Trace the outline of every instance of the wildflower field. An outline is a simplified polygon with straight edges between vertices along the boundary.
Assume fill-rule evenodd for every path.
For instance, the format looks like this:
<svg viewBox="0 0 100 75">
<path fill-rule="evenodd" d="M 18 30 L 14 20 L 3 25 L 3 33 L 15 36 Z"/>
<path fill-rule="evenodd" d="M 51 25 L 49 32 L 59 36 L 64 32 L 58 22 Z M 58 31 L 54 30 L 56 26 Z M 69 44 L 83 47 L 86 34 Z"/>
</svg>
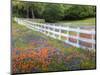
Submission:
<svg viewBox="0 0 100 75">
<path fill-rule="evenodd" d="M 95 52 L 87 50 L 85 50 L 71 46 L 58 40 L 53 39 L 42 34 L 29 29 L 22 25 L 18 25 L 17 23 L 13 21 L 12 24 L 12 51 L 11 49 L 12 56 L 12 60 L 11 58 L 12 64 L 12 72 L 13 74 L 22 73 L 29 73 L 45 72 L 49 72 L 62 71 L 79 70 L 94 69 L 96 68 L 95 53 Z"/>
</svg>

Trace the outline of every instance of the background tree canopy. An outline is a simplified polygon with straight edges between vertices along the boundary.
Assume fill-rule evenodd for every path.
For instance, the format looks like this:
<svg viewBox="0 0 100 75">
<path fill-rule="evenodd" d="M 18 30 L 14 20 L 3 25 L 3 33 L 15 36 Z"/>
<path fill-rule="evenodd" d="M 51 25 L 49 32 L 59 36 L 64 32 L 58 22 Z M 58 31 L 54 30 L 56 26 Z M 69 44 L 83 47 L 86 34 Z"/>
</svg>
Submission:
<svg viewBox="0 0 100 75">
<path fill-rule="evenodd" d="M 89 17 L 95 17 L 95 7 L 93 6 L 85 6 L 75 5 L 71 7 L 65 11 L 65 19 L 71 20 L 80 19 L 86 18 Z"/>
<path fill-rule="evenodd" d="M 87 18 L 91 17 L 95 17 L 96 13 L 96 8 L 95 6 L 81 5 L 76 5 L 62 4 L 46 3 L 41 3 L 37 2 L 39 3 L 33 2 L 26 2 L 16 1 L 12 1 L 12 6 L 13 10 L 12 12 L 14 17 L 17 16 L 15 17 L 28 18 L 34 18 L 38 19 L 37 18 L 41 19 L 45 19 L 46 22 L 55 22 L 63 20 L 75 20 Z"/>
<path fill-rule="evenodd" d="M 43 13 L 43 19 L 44 17 L 45 21 L 50 22 L 54 22 L 59 20 L 63 20 L 62 19 L 64 16 L 64 8 L 62 4 L 57 4 L 59 5 L 55 4 L 53 4 L 51 5 L 49 4 L 45 6 L 45 9 Z"/>
</svg>

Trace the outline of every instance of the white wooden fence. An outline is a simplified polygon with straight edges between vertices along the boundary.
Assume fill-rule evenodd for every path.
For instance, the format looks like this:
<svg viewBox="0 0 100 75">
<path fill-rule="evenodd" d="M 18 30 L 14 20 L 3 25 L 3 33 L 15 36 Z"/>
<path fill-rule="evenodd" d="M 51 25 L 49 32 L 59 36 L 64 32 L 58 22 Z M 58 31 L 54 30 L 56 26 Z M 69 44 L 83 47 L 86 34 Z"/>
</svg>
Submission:
<svg viewBox="0 0 100 75">
<path fill-rule="evenodd" d="M 15 21 L 20 24 L 23 25 L 24 25 L 29 28 L 35 31 L 41 32 L 42 33 L 46 35 L 55 39 L 57 39 L 65 42 L 66 43 L 71 45 L 74 46 L 82 48 L 85 48 L 86 50 L 86 48 L 90 50 L 95 50 L 95 30 L 92 30 L 80 29 L 80 27 L 76 27 L 74 28 L 69 26 L 65 26 L 52 24 L 53 25 L 49 24 L 37 23 L 30 21 L 26 19 L 15 18 Z M 90 34 L 91 38 L 81 37 L 80 38 L 80 34 L 84 34 L 89 36 Z M 77 34 L 74 35 L 70 34 L 70 32 L 75 33 Z M 74 42 L 69 40 L 72 39 L 74 40 Z M 82 44 L 83 42 L 83 46 Z"/>
</svg>

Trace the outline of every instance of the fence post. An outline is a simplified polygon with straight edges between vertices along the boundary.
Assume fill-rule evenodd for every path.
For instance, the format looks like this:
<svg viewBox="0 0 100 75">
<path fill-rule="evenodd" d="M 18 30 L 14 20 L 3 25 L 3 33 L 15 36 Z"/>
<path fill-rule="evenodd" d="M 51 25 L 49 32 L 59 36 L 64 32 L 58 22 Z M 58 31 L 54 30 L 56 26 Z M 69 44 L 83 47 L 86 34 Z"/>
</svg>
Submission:
<svg viewBox="0 0 100 75">
<path fill-rule="evenodd" d="M 42 25 L 40 23 L 40 32 L 42 32 Z"/>
<path fill-rule="evenodd" d="M 59 40 L 61 40 L 61 26 L 59 26 Z"/>
<path fill-rule="evenodd" d="M 47 36 L 49 36 L 49 30 L 48 32 L 49 28 L 47 23 L 46 26 Z"/>
<path fill-rule="evenodd" d="M 35 24 L 33 24 L 33 28 L 35 31 Z"/>
<path fill-rule="evenodd" d="M 77 47 L 80 47 L 79 40 L 80 36 L 80 32 L 78 31 L 80 31 L 80 27 L 77 27 Z"/>
<path fill-rule="evenodd" d="M 94 41 L 94 34 L 92 32 L 92 41 Z M 92 42 L 92 49 L 94 49 L 94 44 Z"/>
<path fill-rule="evenodd" d="M 15 21 L 19 24 L 25 25 L 27 27 L 31 29 L 34 29 L 35 31 L 38 31 L 44 33 L 45 35 L 48 35 L 50 36 L 58 39 L 61 40 L 61 37 L 62 35 L 61 34 L 62 34 L 62 32 L 61 29 L 63 30 L 62 28 L 64 27 L 61 28 L 61 25 L 59 25 L 59 28 L 57 28 L 57 33 L 59 33 L 59 35 L 57 34 L 57 36 L 56 36 L 56 33 L 53 33 L 53 31 L 56 32 L 56 25 L 54 25 L 54 27 L 52 25 L 49 27 L 49 25 L 48 24 L 46 25 L 46 24 L 35 23 L 33 22 L 33 23 L 29 21 L 20 18 L 14 18 Z M 82 47 L 80 46 L 80 40 L 83 40 L 84 41 L 84 38 L 83 39 L 80 39 L 81 37 L 80 37 L 80 33 L 83 33 L 83 31 L 81 31 L 80 27 L 78 27 L 75 29 L 75 31 L 77 33 L 76 40 L 77 40 L 77 43 L 75 43 L 74 44 L 72 43 L 72 45 L 78 46 L 77 47 Z M 67 34 L 66 35 L 67 35 L 66 41 L 69 42 L 69 44 L 71 43 L 69 40 L 69 36 L 70 35 L 69 32 L 71 31 L 69 29 L 72 29 L 68 25 L 66 31 L 67 31 Z M 94 38 L 95 38 L 95 33 L 94 33 L 94 30 L 92 30 L 93 31 L 92 34 L 91 33 L 90 31 L 89 33 L 87 31 L 85 32 L 85 30 L 84 30 L 84 33 L 88 33 L 88 34 L 91 34 L 92 36 L 91 39 L 93 42 L 96 40 Z M 92 46 L 91 49 L 95 49 L 95 43 L 92 43 L 91 47 Z M 48 31 L 48 30 L 51 30 L 49 29 L 52 26 L 53 29 L 53 31 L 52 31 L 52 28 L 51 31 L 52 31 L 52 34 L 50 34 L 51 32 Z M 74 32 L 74 29 L 72 30 Z M 46 33 L 47 30 L 47 33 Z M 53 36 L 52 35 L 53 34 Z M 59 36 L 57 37 L 57 36 Z M 88 40 L 87 41 L 88 42 Z M 65 30 L 65 29 L 64 29 Z M 81 31 L 81 32 L 80 31 Z M 86 40 L 85 41 L 86 41 Z"/>
<path fill-rule="evenodd" d="M 39 28 L 37 23 L 36 27 L 38 32 L 39 32 Z"/>
<path fill-rule="evenodd" d="M 46 33 L 45 26 L 46 25 L 43 25 L 44 35 Z"/>
<path fill-rule="evenodd" d="M 53 26 L 53 31 L 56 32 L 55 29 L 55 24 L 53 24 L 54 28 Z M 53 37 L 56 38 L 55 34 L 53 34 Z"/>
<path fill-rule="evenodd" d="M 50 32 L 48 31 L 48 37 L 49 35 L 50 37 Z M 48 29 L 49 31 L 50 29 L 50 27 L 48 25 Z"/>
<path fill-rule="evenodd" d="M 39 24 L 39 32 L 41 32 L 41 24 Z"/>
<path fill-rule="evenodd" d="M 43 33 L 42 23 L 41 25 L 40 23 L 40 29 L 41 27 L 40 32 Z"/>
<path fill-rule="evenodd" d="M 37 30 L 39 33 L 39 28 L 37 23 L 36 27 L 37 25 Z"/>
<path fill-rule="evenodd" d="M 67 40 L 69 43 L 69 26 L 67 26 L 67 30 L 68 28 L 67 33 Z"/>
</svg>

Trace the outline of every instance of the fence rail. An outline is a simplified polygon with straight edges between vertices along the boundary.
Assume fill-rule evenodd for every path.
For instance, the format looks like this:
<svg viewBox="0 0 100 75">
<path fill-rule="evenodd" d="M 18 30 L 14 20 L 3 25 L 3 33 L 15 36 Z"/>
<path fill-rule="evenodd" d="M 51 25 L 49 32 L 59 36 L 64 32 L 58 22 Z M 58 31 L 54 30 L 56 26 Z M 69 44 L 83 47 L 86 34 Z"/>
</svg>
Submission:
<svg viewBox="0 0 100 75">
<path fill-rule="evenodd" d="M 95 50 L 95 30 L 91 30 L 81 29 L 80 27 L 76 27 L 64 26 L 58 25 L 58 26 L 54 24 L 52 24 L 52 25 L 48 23 L 49 24 L 43 23 L 37 23 L 30 21 L 26 19 L 15 18 L 14 20 L 18 23 L 24 25 L 29 28 L 36 31 L 40 32 L 46 35 L 55 39 L 58 39 L 65 42 L 66 43 L 70 44 L 70 45 L 82 48 L 86 48 L 90 50 L 93 50 L 91 49 Z M 71 33 L 73 34 L 70 34 Z M 82 37 L 83 36 L 85 37 Z"/>
</svg>

